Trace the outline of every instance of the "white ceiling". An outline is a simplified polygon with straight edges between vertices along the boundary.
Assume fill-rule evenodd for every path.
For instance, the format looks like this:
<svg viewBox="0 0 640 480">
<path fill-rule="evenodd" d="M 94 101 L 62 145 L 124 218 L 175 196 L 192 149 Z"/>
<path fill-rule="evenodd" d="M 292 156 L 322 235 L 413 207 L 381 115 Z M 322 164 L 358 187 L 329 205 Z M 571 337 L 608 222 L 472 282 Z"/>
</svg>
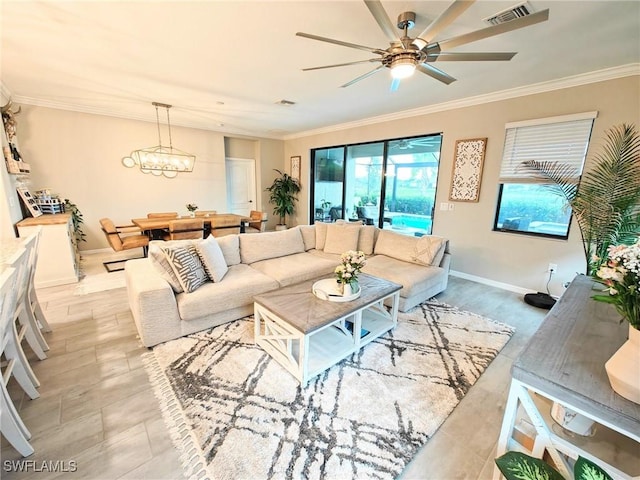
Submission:
<svg viewBox="0 0 640 480">
<path fill-rule="evenodd" d="M 15 1 L 1 1 L 1 82 L 16 102 L 155 121 L 152 100 L 172 104 L 171 123 L 224 132 L 281 138 L 326 127 L 535 84 L 615 67 L 640 63 L 640 1 L 529 1 L 535 11 L 550 8 L 549 21 L 459 47 L 451 51 L 514 51 L 519 53 L 509 62 L 441 62 L 435 65 L 459 80 L 448 86 L 420 73 L 403 82 L 397 92 L 390 92 L 390 73 L 386 69 L 346 89 L 339 86 L 375 67 L 376 63 L 305 72 L 301 68 L 375 58 L 367 52 L 294 36 L 299 31 L 383 49 L 389 44 L 363 1 Z M 486 27 L 482 19 L 514 5 L 517 1 L 478 1 L 435 39 L 440 40 Z M 394 25 L 399 12 L 416 11 L 416 27 L 409 33 L 416 37 L 450 2 L 437 1 L 384 1 L 384 6 Z M 276 105 L 282 98 L 296 102 L 292 107 Z"/>
</svg>

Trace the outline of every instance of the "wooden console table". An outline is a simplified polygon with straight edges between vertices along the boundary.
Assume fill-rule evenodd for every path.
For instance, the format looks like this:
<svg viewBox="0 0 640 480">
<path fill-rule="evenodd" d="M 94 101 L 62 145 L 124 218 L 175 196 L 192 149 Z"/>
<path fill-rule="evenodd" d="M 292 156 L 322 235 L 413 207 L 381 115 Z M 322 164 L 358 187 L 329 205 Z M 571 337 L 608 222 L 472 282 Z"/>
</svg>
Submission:
<svg viewBox="0 0 640 480">
<path fill-rule="evenodd" d="M 626 479 L 640 478 L 640 406 L 616 394 L 610 387 L 604 364 L 626 340 L 628 325 L 619 323 L 619 317 L 611 306 L 592 300 L 594 280 L 579 274 L 549 313 L 542 324 L 512 366 L 512 380 L 497 449 L 497 457 L 508 451 L 520 451 L 541 458 L 547 453 L 559 471 L 567 478 L 573 478 L 571 462 L 581 456 L 601 465 L 613 478 Z M 590 437 L 579 436 L 565 431 L 550 418 L 551 402 L 556 402 L 596 422 L 595 434 Z M 494 478 L 501 478 L 500 473 L 496 467 Z"/>
</svg>

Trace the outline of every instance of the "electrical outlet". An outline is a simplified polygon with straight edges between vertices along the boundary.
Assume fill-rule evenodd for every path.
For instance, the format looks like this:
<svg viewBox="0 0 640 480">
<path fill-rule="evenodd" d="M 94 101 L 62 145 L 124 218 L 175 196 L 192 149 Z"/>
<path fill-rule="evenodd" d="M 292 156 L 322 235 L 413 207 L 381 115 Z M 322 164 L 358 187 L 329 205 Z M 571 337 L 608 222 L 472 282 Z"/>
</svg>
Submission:
<svg viewBox="0 0 640 480">
<path fill-rule="evenodd" d="M 548 268 L 548 272 L 551 273 L 556 273 L 557 271 L 557 264 L 551 263 L 549 263 Z"/>
<path fill-rule="evenodd" d="M 449 204 L 446 202 L 442 202 L 440 205 L 440 209 L 441 211 L 445 211 L 449 210 Z"/>
</svg>

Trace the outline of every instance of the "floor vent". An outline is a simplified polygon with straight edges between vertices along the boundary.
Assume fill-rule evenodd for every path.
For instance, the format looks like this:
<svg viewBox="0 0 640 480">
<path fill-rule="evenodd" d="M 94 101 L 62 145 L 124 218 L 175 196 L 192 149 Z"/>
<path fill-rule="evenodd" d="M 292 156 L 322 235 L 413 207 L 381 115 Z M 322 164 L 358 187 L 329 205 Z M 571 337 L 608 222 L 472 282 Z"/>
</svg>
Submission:
<svg viewBox="0 0 640 480">
<path fill-rule="evenodd" d="M 527 16 L 535 12 L 534 10 L 528 2 L 524 2 L 497 13 L 491 16 L 484 19 L 484 21 L 490 25 L 496 25 L 500 24 L 519 18 Z"/>
</svg>

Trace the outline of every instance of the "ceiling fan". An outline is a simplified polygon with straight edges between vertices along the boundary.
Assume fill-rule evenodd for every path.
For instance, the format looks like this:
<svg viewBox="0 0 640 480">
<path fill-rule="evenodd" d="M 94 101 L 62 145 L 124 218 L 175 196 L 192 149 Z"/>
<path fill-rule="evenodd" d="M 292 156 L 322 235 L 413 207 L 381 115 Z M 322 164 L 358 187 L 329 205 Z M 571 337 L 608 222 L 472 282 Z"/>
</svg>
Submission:
<svg viewBox="0 0 640 480">
<path fill-rule="evenodd" d="M 379 57 L 358 61 L 303 69 L 303 71 L 315 70 L 367 63 L 382 63 L 374 69 L 340 86 L 347 87 L 368 77 L 385 68 L 390 68 L 393 79 L 391 90 L 395 92 L 401 79 L 409 77 L 417 70 L 448 85 L 457 79 L 431 65 L 437 61 L 509 61 L 517 52 L 447 52 L 451 48 L 528 26 L 548 20 L 549 14 L 548 9 L 441 41 L 434 41 L 435 37 L 473 4 L 475 0 L 456 0 L 442 13 L 420 34 L 413 38 L 408 35 L 408 30 L 415 26 L 415 12 L 404 12 L 399 15 L 396 26 L 403 32 L 398 36 L 394 26 L 379 0 L 363 0 L 390 43 L 387 49 L 374 48 L 301 32 L 296 32 L 297 36 L 362 50 L 379 55 Z"/>
</svg>

